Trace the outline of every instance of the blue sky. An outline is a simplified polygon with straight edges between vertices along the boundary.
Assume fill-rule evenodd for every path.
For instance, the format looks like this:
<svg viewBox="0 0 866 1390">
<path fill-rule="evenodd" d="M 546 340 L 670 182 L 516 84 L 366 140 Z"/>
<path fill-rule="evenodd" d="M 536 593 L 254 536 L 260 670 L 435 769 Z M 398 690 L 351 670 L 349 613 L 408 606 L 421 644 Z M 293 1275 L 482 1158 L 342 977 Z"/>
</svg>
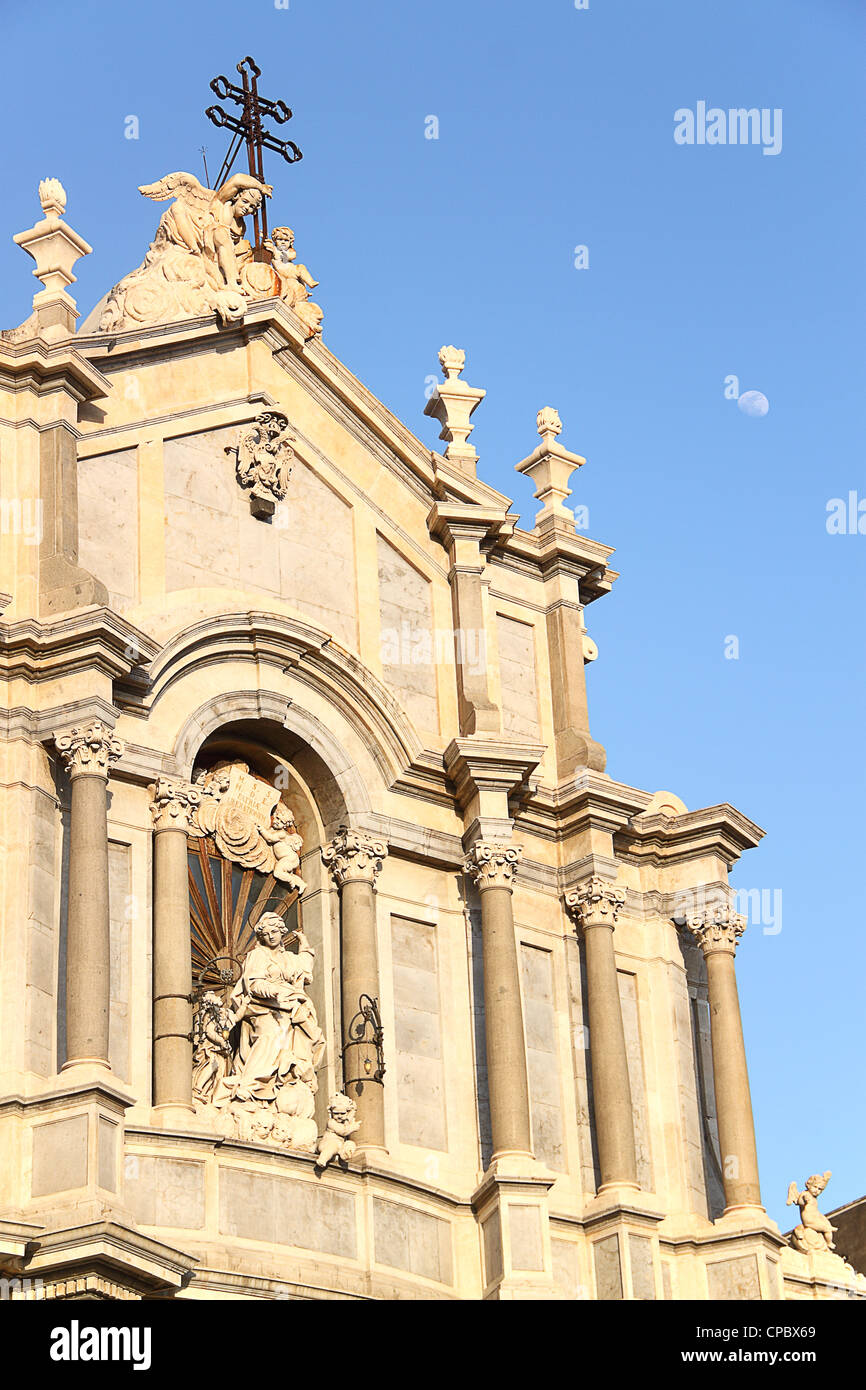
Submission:
<svg viewBox="0 0 866 1390">
<path fill-rule="evenodd" d="M 26 317 L 35 283 L 10 235 L 35 221 L 37 180 L 51 173 L 68 188 L 68 221 L 94 245 L 73 290 L 84 313 L 141 258 L 161 212 L 135 190 L 177 168 L 201 173 L 201 145 L 214 172 L 225 141 L 203 118 L 210 78 L 252 52 L 263 69 L 262 90 L 295 108 L 288 130 L 306 156 L 292 169 L 272 158 L 265 171 L 276 185 L 270 221 L 293 225 L 300 257 L 319 280 L 327 345 L 432 447 L 437 429 L 423 417 L 424 385 L 443 342 L 467 349 L 466 379 L 489 392 L 474 418 L 482 475 L 511 496 L 527 525 L 536 510 L 528 483 L 512 467 L 534 447 L 536 409 L 550 403 L 564 418 L 563 444 L 587 457 L 573 499 L 589 507 L 589 534 L 616 547 L 621 580 L 586 616 L 601 655 L 588 674 L 593 732 L 608 748 L 610 774 L 636 786 L 673 789 L 692 809 L 728 799 L 769 832 L 734 873 L 736 886 L 782 892 L 782 931 L 749 927 L 737 957 L 766 1205 L 785 1230 L 792 1222 L 784 1201 L 788 1180 L 832 1168 L 827 1209 L 866 1193 L 862 1052 L 864 958 L 860 877 L 864 843 L 863 590 L 866 536 L 827 534 L 828 499 L 866 493 L 863 463 L 863 9 L 853 0 L 732 0 L 712 7 L 689 0 L 593 0 L 581 11 L 569 0 L 440 0 L 435 7 L 350 0 L 271 0 L 17 5 L 3 0 L 5 111 L 16 113 L 18 140 L 4 139 L 0 323 L 9 327 Z M 673 112 L 698 105 L 782 109 L 782 152 L 767 157 L 758 146 L 677 146 Z M 723 392 L 726 376 L 767 395 L 769 414 L 749 419 Z M 139 139 L 124 138 L 126 116 L 139 117 Z M 575 246 L 588 247 L 589 268 L 574 269 Z M 424 139 L 427 116 L 439 118 L 439 139 Z M 739 659 L 725 659 L 726 637 L 738 637 Z"/>
</svg>

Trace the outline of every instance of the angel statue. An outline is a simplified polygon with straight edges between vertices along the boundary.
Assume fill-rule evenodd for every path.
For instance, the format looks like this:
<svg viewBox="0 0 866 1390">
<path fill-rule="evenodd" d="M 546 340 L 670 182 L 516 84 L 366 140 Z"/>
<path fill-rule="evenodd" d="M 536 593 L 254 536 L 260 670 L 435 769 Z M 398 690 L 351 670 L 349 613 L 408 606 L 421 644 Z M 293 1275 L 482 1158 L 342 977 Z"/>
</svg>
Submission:
<svg viewBox="0 0 866 1390">
<path fill-rule="evenodd" d="M 194 175 L 177 171 L 150 185 L 139 186 L 141 194 L 155 201 L 175 200 L 163 214 L 143 263 L 112 288 L 99 324 L 102 331 L 122 329 L 198 316 L 215 311 L 224 324 L 242 318 L 247 304 L 243 273 L 253 254 L 245 235 L 245 217 L 253 213 L 272 192 L 272 187 L 247 174 L 235 174 L 216 190 L 204 187 Z"/>
<path fill-rule="evenodd" d="M 822 1175 L 812 1175 L 806 1180 L 804 1192 L 799 1192 L 796 1180 L 791 1183 L 788 1190 L 787 1205 L 797 1204 L 800 1209 L 802 1222 L 791 1233 L 791 1244 L 802 1253 L 832 1251 L 836 1248 L 832 1239 L 836 1229 L 818 1208 L 817 1199 L 824 1190 L 831 1176 L 829 1169 Z"/>
<path fill-rule="evenodd" d="M 360 1127 L 360 1123 L 357 1119 L 355 1101 L 341 1092 L 331 1096 L 328 1106 L 328 1121 L 326 1131 L 318 1141 L 315 1168 L 321 1172 L 335 1157 L 344 1167 L 355 1152 L 356 1144 L 351 1137 Z"/>
</svg>

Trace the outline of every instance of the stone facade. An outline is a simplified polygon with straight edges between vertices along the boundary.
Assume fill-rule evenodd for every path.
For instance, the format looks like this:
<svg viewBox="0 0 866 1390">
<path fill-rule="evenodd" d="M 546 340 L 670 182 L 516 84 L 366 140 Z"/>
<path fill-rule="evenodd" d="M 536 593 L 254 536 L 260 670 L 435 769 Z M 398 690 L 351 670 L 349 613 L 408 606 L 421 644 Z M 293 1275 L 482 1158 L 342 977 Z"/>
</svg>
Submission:
<svg viewBox="0 0 866 1390">
<path fill-rule="evenodd" d="M 195 312 L 142 297 L 139 270 L 76 333 L 71 264 L 91 248 L 66 225 L 54 197 L 43 225 L 19 236 L 43 277 L 31 319 L 0 339 L 0 449 L 22 517 L 42 516 L 37 543 L 23 524 L 0 533 L 6 604 L 0 631 L 4 689 L 0 924 L 0 1267 L 43 1284 L 51 1297 L 139 1298 L 700 1299 L 863 1296 L 863 1285 L 837 1255 L 791 1249 L 762 1208 L 733 958 L 741 925 L 727 910 L 729 869 L 763 832 L 730 804 L 689 810 L 675 797 L 616 780 L 588 726 L 585 667 L 597 654 L 584 617 L 616 580 L 609 547 L 574 530 L 567 478 L 584 460 L 561 446 L 556 411 L 538 412 L 539 445 L 515 466 L 532 479 L 542 506 L 533 526 L 518 527 L 506 497 L 481 478 L 469 418 L 486 393 L 463 382 L 464 353 L 442 348 L 443 380 L 425 412 L 441 424 L 441 454 L 394 417 L 326 347 L 307 297 L 212 287 Z M 63 275 L 40 262 L 47 237 Z"/>
</svg>

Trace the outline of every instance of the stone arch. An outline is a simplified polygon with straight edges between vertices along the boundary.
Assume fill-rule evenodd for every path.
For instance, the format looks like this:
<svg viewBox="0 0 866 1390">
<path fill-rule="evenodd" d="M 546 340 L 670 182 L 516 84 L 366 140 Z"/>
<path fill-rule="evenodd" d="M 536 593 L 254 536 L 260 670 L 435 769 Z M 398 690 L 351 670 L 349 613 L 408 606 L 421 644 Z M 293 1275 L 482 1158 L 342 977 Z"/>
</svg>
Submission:
<svg viewBox="0 0 866 1390">
<path fill-rule="evenodd" d="M 372 671 L 320 629 L 277 614 L 253 611 L 208 618 L 179 633 L 167 643 L 148 668 L 149 690 L 139 706 L 141 713 L 155 709 L 165 692 L 192 671 L 207 665 L 252 661 L 257 668 L 254 688 L 218 696 L 213 703 L 215 717 L 229 715 L 239 702 L 278 701 L 278 724 L 291 728 L 293 719 L 304 720 L 303 704 L 299 707 L 294 691 L 308 689 L 324 700 L 355 730 L 377 768 L 383 787 L 388 787 L 422 755 L 424 745 L 406 711 Z M 293 677 L 293 698 L 257 691 L 261 670 L 270 666 Z M 325 726 L 307 711 L 307 742 L 314 748 L 327 741 Z M 339 745 L 331 741 L 331 751 L 340 764 Z"/>
<path fill-rule="evenodd" d="M 308 788 L 315 802 L 326 837 L 335 832 L 341 823 L 356 824 L 372 811 L 371 796 L 360 771 L 332 731 L 319 718 L 282 695 L 267 690 L 222 692 L 204 703 L 187 718 L 180 730 L 173 751 L 180 775 L 189 779 L 198 750 L 216 734 L 231 730 L 263 745 L 292 764 Z"/>
</svg>

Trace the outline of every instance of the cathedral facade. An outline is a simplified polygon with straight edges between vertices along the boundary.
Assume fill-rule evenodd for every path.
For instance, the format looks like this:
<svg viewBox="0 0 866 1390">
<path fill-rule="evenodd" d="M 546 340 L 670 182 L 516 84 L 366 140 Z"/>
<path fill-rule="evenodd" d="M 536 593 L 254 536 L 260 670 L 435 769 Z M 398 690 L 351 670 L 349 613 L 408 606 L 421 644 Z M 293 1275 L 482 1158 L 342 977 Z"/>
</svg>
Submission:
<svg viewBox="0 0 866 1390">
<path fill-rule="evenodd" d="M 728 872 L 763 832 L 731 804 L 689 810 L 676 795 L 613 780 L 588 724 L 586 668 L 597 656 L 586 619 L 616 581 L 611 548 L 577 531 L 567 501 L 580 457 L 563 447 L 558 412 L 544 406 L 514 459 L 540 503 L 533 526 L 519 527 L 508 498 L 483 481 L 470 435 L 484 391 L 468 384 L 463 351 L 441 348 L 441 379 L 424 409 L 440 428 L 441 452 L 421 442 L 325 346 L 314 281 L 285 226 L 252 247 L 244 226 L 272 191 L 250 174 L 212 190 L 176 173 L 141 191 L 167 205 L 143 262 L 79 325 L 71 267 L 92 249 L 65 219 L 65 191 L 54 178 L 40 184 L 41 218 L 16 237 L 42 283 L 29 319 L 0 335 L 2 761 L 0 959 L 0 1273 L 16 1297 L 143 1299 L 796 1299 L 863 1295 L 866 1282 L 834 1253 L 805 1192 L 800 1239 L 788 1244 L 762 1206 L 734 957 L 745 922 L 732 911 Z"/>
</svg>

